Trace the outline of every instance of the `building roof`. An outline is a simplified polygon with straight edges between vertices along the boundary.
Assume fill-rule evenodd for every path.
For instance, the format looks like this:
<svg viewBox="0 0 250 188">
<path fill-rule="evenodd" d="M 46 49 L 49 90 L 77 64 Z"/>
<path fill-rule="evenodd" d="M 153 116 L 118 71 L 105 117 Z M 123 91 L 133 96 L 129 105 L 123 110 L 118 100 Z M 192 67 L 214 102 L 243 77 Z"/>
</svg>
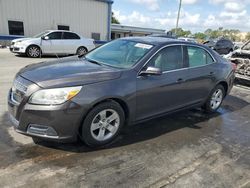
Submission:
<svg viewBox="0 0 250 188">
<path fill-rule="evenodd" d="M 165 33 L 165 30 L 161 29 L 147 28 L 141 27 L 129 26 L 117 24 L 111 24 L 111 31 L 130 33 L 135 33 L 152 34 L 161 34 Z"/>
</svg>

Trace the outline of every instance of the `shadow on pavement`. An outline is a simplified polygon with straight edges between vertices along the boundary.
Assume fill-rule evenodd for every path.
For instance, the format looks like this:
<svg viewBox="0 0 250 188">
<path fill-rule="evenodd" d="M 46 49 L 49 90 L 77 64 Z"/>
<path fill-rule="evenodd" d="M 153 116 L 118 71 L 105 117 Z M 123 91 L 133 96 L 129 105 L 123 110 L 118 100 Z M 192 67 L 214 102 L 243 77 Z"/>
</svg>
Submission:
<svg viewBox="0 0 250 188">
<path fill-rule="evenodd" d="M 152 139 L 179 129 L 185 128 L 200 129 L 203 127 L 197 126 L 198 123 L 208 121 L 208 120 L 218 116 L 224 115 L 224 114 L 240 110 L 249 104 L 249 103 L 239 98 L 232 96 L 228 96 L 224 102 L 221 108 L 217 112 L 212 114 L 208 114 L 204 113 L 201 109 L 195 109 L 183 111 L 168 115 L 142 123 L 135 125 L 130 126 L 126 126 L 118 137 L 111 143 L 103 147 L 93 149 L 86 146 L 80 142 L 67 144 L 54 143 L 50 142 L 44 142 L 40 143 L 40 145 L 51 148 L 73 152 L 86 152 L 123 146 L 132 144 L 147 140 Z"/>
</svg>

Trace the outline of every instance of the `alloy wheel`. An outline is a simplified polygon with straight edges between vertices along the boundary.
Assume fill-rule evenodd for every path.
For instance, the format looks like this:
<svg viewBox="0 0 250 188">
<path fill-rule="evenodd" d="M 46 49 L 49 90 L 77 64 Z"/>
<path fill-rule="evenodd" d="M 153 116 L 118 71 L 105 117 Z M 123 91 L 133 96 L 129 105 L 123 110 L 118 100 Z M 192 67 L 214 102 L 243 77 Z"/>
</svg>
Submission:
<svg viewBox="0 0 250 188">
<path fill-rule="evenodd" d="M 38 57 L 40 54 L 40 49 L 34 46 L 33 46 L 29 48 L 28 51 L 30 57 Z"/>
<path fill-rule="evenodd" d="M 115 110 L 111 109 L 105 109 L 100 112 L 94 117 L 90 127 L 92 137 L 97 140 L 100 141 L 105 141 L 109 139 L 114 136 L 119 128 L 120 124 L 120 119 L 119 115 Z"/>
<path fill-rule="evenodd" d="M 215 110 L 216 109 L 219 107 L 222 102 L 223 98 L 223 91 L 221 89 L 217 89 L 217 91 L 216 89 L 212 95 L 210 102 L 211 109 Z"/>
</svg>

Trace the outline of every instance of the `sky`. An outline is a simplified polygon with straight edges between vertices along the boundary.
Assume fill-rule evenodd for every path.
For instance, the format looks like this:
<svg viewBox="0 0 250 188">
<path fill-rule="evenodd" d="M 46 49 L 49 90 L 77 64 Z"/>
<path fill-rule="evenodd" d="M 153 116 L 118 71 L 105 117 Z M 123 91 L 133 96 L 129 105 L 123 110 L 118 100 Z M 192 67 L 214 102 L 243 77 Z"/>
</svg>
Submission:
<svg viewBox="0 0 250 188">
<path fill-rule="evenodd" d="M 179 26 L 180 27 L 186 30 L 190 30 L 193 32 L 204 32 L 207 28 L 216 29 L 220 27 L 227 29 L 238 29 L 244 32 L 250 32 L 250 0 L 182 0 L 182 5 Z M 168 31 L 173 28 L 175 28 L 178 8 L 179 4 L 179 0 L 114 0 L 113 6 L 112 8 L 115 16 L 121 23 L 121 24 L 133 26 L 147 27 L 160 29 L 164 29 Z"/>
</svg>

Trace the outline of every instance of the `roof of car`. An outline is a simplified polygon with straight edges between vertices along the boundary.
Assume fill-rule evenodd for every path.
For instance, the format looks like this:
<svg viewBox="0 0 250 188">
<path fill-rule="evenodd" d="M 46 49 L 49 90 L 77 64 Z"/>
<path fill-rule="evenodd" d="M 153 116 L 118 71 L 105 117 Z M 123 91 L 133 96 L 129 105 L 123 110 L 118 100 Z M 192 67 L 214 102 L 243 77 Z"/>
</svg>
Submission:
<svg viewBox="0 0 250 188">
<path fill-rule="evenodd" d="M 195 45 L 199 45 L 199 44 L 191 42 L 178 40 L 179 39 L 174 39 L 162 37 L 152 37 L 146 36 L 144 37 L 126 37 L 121 39 L 124 40 L 129 40 L 134 41 L 140 43 L 144 43 L 154 45 L 159 45 L 176 44 L 184 44 Z"/>
</svg>

